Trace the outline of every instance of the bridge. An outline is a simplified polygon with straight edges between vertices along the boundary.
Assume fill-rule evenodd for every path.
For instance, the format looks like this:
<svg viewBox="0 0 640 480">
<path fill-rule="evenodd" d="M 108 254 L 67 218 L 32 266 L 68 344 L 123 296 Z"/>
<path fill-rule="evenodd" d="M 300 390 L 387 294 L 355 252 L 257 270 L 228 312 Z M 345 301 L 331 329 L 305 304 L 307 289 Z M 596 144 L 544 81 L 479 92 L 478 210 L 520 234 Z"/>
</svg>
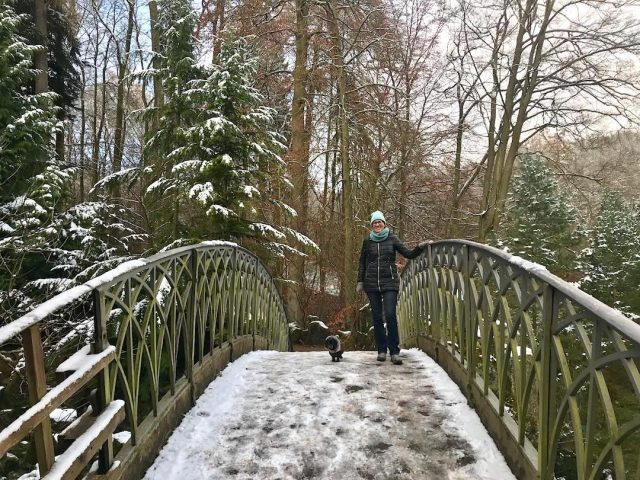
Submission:
<svg viewBox="0 0 640 480">
<path fill-rule="evenodd" d="M 397 447 L 378 473 L 362 470 L 360 476 L 340 475 L 348 478 L 432 478 L 445 473 L 430 473 L 418 457 L 440 450 L 442 462 L 460 466 L 470 456 L 466 440 L 449 431 L 439 430 L 424 408 L 443 399 L 443 381 L 422 380 L 428 354 L 459 387 L 463 399 L 444 402 L 473 407 L 517 479 L 640 479 L 640 325 L 538 266 L 490 247 L 471 242 L 451 240 L 433 243 L 424 254 L 409 263 L 403 274 L 398 309 L 401 340 L 407 362 L 401 367 L 375 364 L 363 353 L 350 351 L 338 368 L 320 360 L 317 353 L 290 353 L 285 307 L 265 266 L 249 251 L 227 242 L 206 242 L 131 262 L 51 299 L 18 320 L 0 328 L 1 351 L 16 361 L 12 377 L 25 380 L 28 403 L 0 431 L 0 457 L 11 455 L 31 437 L 41 478 L 142 478 L 183 416 L 195 405 L 192 414 L 207 417 L 196 401 L 225 367 L 245 364 L 246 372 L 262 368 L 262 382 L 252 385 L 246 396 L 268 405 L 275 391 L 265 373 L 284 363 L 290 373 L 288 399 L 279 393 L 274 408 L 301 401 L 299 396 L 333 393 L 338 410 L 356 409 L 373 401 L 363 397 L 368 384 L 394 378 L 387 392 L 404 392 L 402 398 L 378 393 L 378 413 L 393 410 L 394 423 L 366 412 L 358 416 L 345 416 L 337 427 L 328 412 L 311 411 L 322 427 L 351 429 L 356 419 L 372 418 L 383 427 L 373 432 L 386 432 L 399 443 L 380 440 L 363 446 L 372 458 Z M 327 471 L 303 456 L 290 461 L 292 469 L 271 478 L 326 478 Z M 83 410 L 78 419 L 62 427 L 52 424 L 52 414 L 64 405 Z M 300 383 L 316 374 L 330 376 L 321 393 L 298 388 Z M 235 403 L 226 408 L 238 429 L 255 422 L 247 412 L 235 411 Z M 51 343 L 52 334 L 66 321 L 77 326 L 74 336 Z M 220 479 L 242 473 L 237 466 L 219 461 Z M 274 431 L 273 422 L 253 431 L 256 452 L 261 437 Z M 409 430 L 413 439 L 396 459 Z M 122 444 L 113 440 L 124 431 L 131 435 Z M 267 470 L 253 470 L 256 478 L 269 478 Z M 323 443 L 329 457 L 335 453 L 335 445 Z M 331 438 L 316 424 L 317 438 Z M 287 426 L 294 432 L 303 422 L 296 421 Z M 307 403 L 319 405 L 322 395 Z M 381 367 L 387 367 L 387 374 L 380 378 Z M 362 467 L 347 461 L 346 468 Z M 230 375 L 226 372 L 212 387 Z M 282 353 L 251 352 L 273 350 Z"/>
</svg>

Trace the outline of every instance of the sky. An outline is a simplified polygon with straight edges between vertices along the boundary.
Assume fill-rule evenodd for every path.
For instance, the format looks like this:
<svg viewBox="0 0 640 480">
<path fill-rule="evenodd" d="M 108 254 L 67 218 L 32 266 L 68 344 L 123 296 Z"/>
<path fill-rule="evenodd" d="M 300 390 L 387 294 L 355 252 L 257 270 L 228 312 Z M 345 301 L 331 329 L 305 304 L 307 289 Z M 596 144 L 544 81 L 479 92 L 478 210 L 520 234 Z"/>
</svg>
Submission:
<svg viewBox="0 0 640 480">
<path fill-rule="evenodd" d="M 494 443 L 456 385 L 432 359 L 416 348 L 401 352 L 404 364 L 400 366 L 375 361 L 376 352 L 345 352 L 343 362 L 333 363 L 328 352 L 284 352 L 260 351 L 247 354 L 229 365 L 207 389 L 170 438 L 153 465 L 146 473 L 145 480 L 252 479 L 368 479 L 515 480 Z"/>
</svg>

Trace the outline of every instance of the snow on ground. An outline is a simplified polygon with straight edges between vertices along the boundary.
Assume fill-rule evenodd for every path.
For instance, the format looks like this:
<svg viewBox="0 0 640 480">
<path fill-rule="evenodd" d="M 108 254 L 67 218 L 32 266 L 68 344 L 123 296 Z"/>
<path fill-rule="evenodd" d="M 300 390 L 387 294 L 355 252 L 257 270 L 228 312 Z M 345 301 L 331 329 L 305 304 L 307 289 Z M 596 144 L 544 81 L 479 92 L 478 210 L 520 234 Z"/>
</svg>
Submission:
<svg viewBox="0 0 640 480">
<path fill-rule="evenodd" d="M 332 363 L 327 352 L 252 352 L 235 361 L 207 389 L 173 434 L 146 475 L 144 480 L 255 479 L 368 479 L 511 480 L 515 479 L 495 445 L 458 388 L 437 364 L 421 351 L 413 349 L 401 353 L 405 365 L 375 362 L 375 352 L 346 352 L 341 363 Z"/>
</svg>

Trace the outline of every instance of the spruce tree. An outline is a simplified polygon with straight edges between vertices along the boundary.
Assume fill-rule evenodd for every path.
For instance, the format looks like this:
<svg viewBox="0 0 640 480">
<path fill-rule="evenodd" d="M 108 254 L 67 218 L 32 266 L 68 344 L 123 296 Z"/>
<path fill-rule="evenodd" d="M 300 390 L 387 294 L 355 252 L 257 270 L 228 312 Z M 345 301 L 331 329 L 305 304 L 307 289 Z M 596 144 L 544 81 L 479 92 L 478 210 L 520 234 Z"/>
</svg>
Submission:
<svg viewBox="0 0 640 480">
<path fill-rule="evenodd" d="M 585 276 L 581 283 L 581 288 L 595 297 L 611 306 L 640 319 L 640 298 L 637 293 L 640 286 L 640 216 L 637 207 L 628 203 L 618 193 L 608 192 L 602 199 L 595 226 L 589 232 L 590 246 L 583 251 L 580 258 Z"/>
<path fill-rule="evenodd" d="M 53 94 L 34 95 L 30 86 L 34 76 L 32 65 L 33 54 L 39 47 L 31 45 L 20 34 L 27 18 L 23 15 L 18 15 L 8 2 L 0 2 L 0 203 L 12 200 L 24 193 L 30 185 L 32 177 L 44 171 L 46 167 L 46 160 L 51 145 L 49 141 L 55 126 L 55 118 L 52 106 Z"/>
<path fill-rule="evenodd" d="M 547 167 L 542 156 L 535 154 L 526 154 L 521 156 L 521 161 L 518 172 L 514 178 L 508 201 L 506 213 L 500 231 L 499 243 L 507 247 L 511 253 L 540 264 L 561 277 L 565 277 L 576 269 L 576 256 L 575 249 L 582 238 L 577 226 L 574 210 L 566 201 L 560 190 L 551 170 Z"/>
<path fill-rule="evenodd" d="M 54 161 L 52 136 L 56 129 L 55 93 L 33 94 L 32 85 L 35 74 L 32 64 L 33 53 L 40 47 L 32 46 L 20 34 L 25 28 L 26 17 L 17 13 L 7 2 L 0 2 L 0 308 L 4 322 L 18 314 L 17 305 L 24 311 L 32 303 L 21 287 L 44 274 L 47 268 L 44 259 L 50 247 L 50 222 L 59 209 L 72 173 Z"/>
<path fill-rule="evenodd" d="M 145 147 L 146 172 L 142 176 L 146 182 L 146 201 L 157 213 L 153 235 L 157 247 L 180 240 L 193 241 L 203 239 L 235 239 L 258 236 L 273 240 L 268 246 L 278 254 L 292 250 L 290 243 L 315 246 L 309 239 L 275 222 L 258 209 L 259 200 L 268 202 L 278 183 L 284 191 L 284 163 L 277 154 L 285 148 L 280 142 L 281 136 L 272 131 L 274 111 L 263 106 L 263 98 L 253 85 L 258 59 L 246 40 L 229 34 L 222 39 L 220 53 L 213 65 L 204 65 L 196 62 L 198 54 L 193 32 L 196 18 L 189 2 L 160 1 L 158 28 L 161 34 L 160 70 L 151 72 L 162 80 L 164 101 L 159 111 L 149 110 L 148 115 L 158 119 L 159 128 L 151 133 Z M 272 205 L 287 215 L 291 208 L 271 198 Z"/>
</svg>

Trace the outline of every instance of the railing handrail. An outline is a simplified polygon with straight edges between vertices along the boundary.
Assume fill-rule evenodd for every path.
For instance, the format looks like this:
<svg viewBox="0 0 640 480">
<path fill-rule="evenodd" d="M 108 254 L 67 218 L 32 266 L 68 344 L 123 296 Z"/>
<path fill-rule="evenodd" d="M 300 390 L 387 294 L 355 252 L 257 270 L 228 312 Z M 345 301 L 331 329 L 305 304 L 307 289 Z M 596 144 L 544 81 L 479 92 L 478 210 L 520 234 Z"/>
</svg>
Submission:
<svg viewBox="0 0 640 480">
<path fill-rule="evenodd" d="M 531 275 L 543 281 L 584 307 L 590 310 L 611 326 L 634 341 L 640 344 L 640 325 L 626 316 L 620 311 L 613 308 L 550 272 L 543 266 L 491 246 L 467 240 L 451 239 L 446 239 L 431 243 L 431 245 L 448 244 L 446 243 L 471 246 L 476 249 L 485 251 L 502 259 L 514 266 L 522 269 Z"/>
<path fill-rule="evenodd" d="M 0 327 L 0 346 L 6 342 L 28 328 L 35 325 L 64 307 L 69 305 L 98 288 L 119 281 L 124 277 L 141 270 L 155 263 L 193 251 L 205 249 L 214 246 L 227 246 L 239 249 L 256 258 L 255 254 L 233 242 L 221 241 L 206 241 L 196 244 L 177 248 L 155 254 L 149 257 L 126 261 L 120 265 L 102 274 L 68 290 L 58 294 L 42 303 L 29 312 L 6 325 Z"/>
</svg>

